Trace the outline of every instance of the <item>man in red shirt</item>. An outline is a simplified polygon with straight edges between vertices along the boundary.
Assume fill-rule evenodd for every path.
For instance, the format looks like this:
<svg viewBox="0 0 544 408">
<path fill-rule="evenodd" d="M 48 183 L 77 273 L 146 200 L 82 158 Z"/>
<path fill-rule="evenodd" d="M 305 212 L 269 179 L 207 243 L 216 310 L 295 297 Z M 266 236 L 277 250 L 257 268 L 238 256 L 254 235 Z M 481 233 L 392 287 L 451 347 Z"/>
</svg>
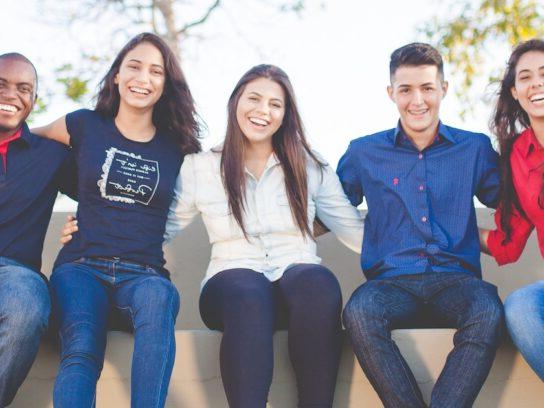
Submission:
<svg viewBox="0 0 544 408">
<path fill-rule="evenodd" d="M 70 157 L 69 150 L 60 144 L 40 138 L 32 134 L 25 123 L 36 101 L 37 75 L 33 64 L 20 53 L 0 54 L 0 408 L 9 405 L 27 374 L 37 353 L 41 336 L 47 327 L 50 311 L 50 297 L 46 281 L 40 273 L 43 242 L 53 206 L 61 181 L 61 175 L 71 175 L 65 165 Z"/>
</svg>

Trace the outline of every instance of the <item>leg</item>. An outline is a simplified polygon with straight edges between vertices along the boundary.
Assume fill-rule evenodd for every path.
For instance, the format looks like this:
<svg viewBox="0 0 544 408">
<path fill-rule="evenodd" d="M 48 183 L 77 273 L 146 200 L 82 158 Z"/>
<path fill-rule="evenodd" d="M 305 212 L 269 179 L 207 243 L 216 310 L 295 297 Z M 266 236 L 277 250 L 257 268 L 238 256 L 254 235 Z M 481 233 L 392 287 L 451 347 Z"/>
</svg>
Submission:
<svg viewBox="0 0 544 408">
<path fill-rule="evenodd" d="M 261 274 L 247 269 L 232 269 L 221 272 L 210 279 L 203 289 L 200 300 L 200 308 L 203 319 L 209 328 L 223 330 L 220 352 L 221 373 L 228 402 L 231 408 L 265 408 L 268 393 L 272 379 L 273 361 L 273 336 L 276 300 L 272 284 Z"/>
<path fill-rule="evenodd" d="M 347 304 L 343 314 L 343 321 L 351 340 L 354 351 L 363 370 L 386 407 L 393 407 L 404 408 L 425 406 L 421 392 L 412 373 L 391 336 L 392 329 L 416 317 L 421 309 L 418 299 L 406 290 L 392 284 L 394 278 L 374 281 L 369 281 L 362 285 L 355 291 Z"/>
<path fill-rule="evenodd" d="M 456 274 L 460 275 L 453 281 L 447 276 L 448 286 L 440 290 L 429 301 L 429 305 L 457 329 L 454 339 L 454 348 L 449 354 L 444 368 L 441 373 L 433 390 L 431 398 L 431 407 L 452 408 L 471 407 L 488 374 L 501 338 L 504 317 L 502 304 L 498 296 L 496 287 L 473 276 Z"/>
<path fill-rule="evenodd" d="M 179 311 L 180 303 L 179 295 L 173 284 L 167 279 L 158 275 L 145 275 L 120 284 L 116 290 L 113 300 L 115 306 L 131 319 L 131 323 L 134 329 L 134 348 L 132 362 L 131 387 L 131 406 L 146 408 L 164 407 L 175 357 L 175 321 Z"/>
<path fill-rule="evenodd" d="M 341 331 L 340 316 L 342 305 L 342 300 L 340 286 L 335 276 L 325 267 L 315 264 L 300 264 L 288 269 L 279 281 L 280 299 L 286 305 L 288 316 L 289 350 L 290 358 L 294 368 L 298 385 L 299 407 L 332 407 L 341 349 Z"/>
<path fill-rule="evenodd" d="M 540 281 L 517 290 L 508 297 L 505 302 L 505 308 L 506 322 L 511 338 L 526 360 L 540 378 L 544 381 L 544 281 Z"/>
<path fill-rule="evenodd" d="M 22 266 L 8 265 L 0 267 L 0 406 L 4 407 L 10 404 L 23 381 L 28 373 L 38 351 L 40 339 L 47 326 L 50 312 L 50 297 L 46 282 L 38 273 Z"/>
<path fill-rule="evenodd" d="M 95 403 L 96 391 L 96 383 L 102 370 L 106 340 L 106 324 L 109 307 L 109 298 L 105 285 L 94 276 L 92 268 L 76 263 L 68 263 L 60 266 L 55 269 L 51 278 L 51 286 L 53 303 L 58 319 L 61 347 L 59 371 L 55 383 L 53 394 L 54 406 L 58 408 L 68 408 L 75 407 L 82 408 L 93 407 Z"/>
</svg>

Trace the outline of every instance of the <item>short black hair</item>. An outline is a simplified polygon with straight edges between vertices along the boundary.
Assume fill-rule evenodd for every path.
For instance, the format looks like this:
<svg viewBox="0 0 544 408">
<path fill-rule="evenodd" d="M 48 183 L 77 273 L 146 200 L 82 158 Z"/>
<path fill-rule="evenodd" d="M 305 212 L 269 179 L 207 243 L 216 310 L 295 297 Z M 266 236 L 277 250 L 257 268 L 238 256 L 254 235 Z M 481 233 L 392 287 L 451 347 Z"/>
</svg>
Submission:
<svg viewBox="0 0 544 408">
<path fill-rule="evenodd" d="M 38 83 L 38 76 L 37 71 L 33 63 L 25 56 L 19 53 L 15 52 L 11 52 L 9 53 L 5 53 L 0 55 L 0 60 L 15 60 L 27 63 L 31 66 L 34 72 L 35 76 L 36 86 L 35 93 L 37 93 Z"/>
<path fill-rule="evenodd" d="M 389 67 L 390 71 L 390 78 L 392 79 L 397 69 L 403 66 L 414 66 L 429 65 L 436 66 L 441 79 L 444 80 L 443 59 L 437 49 L 428 44 L 415 42 L 403 46 L 397 49 L 391 54 Z"/>
</svg>

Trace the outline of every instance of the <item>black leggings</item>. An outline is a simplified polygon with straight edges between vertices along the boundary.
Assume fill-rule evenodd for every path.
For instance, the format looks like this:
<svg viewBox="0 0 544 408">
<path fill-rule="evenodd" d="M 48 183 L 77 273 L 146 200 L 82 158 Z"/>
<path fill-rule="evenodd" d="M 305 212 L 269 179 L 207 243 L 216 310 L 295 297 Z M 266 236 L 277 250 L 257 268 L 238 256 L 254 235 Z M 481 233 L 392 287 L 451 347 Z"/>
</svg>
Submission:
<svg viewBox="0 0 544 408">
<path fill-rule="evenodd" d="M 231 269 L 223 271 L 212 277 L 204 286 L 200 299 L 200 313 L 205 324 L 211 329 L 223 331 L 220 352 L 220 362 L 223 384 L 230 408 L 264 408 L 272 379 L 273 361 L 273 344 L 272 337 L 275 329 L 288 328 L 289 354 L 297 379 L 299 407 L 332 407 L 341 347 L 341 335 L 340 314 L 342 305 L 341 292 L 337 279 L 327 268 L 316 264 L 298 264 L 289 268 L 277 282 L 271 282 L 262 274 L 249 269 Z"/>
</svg>

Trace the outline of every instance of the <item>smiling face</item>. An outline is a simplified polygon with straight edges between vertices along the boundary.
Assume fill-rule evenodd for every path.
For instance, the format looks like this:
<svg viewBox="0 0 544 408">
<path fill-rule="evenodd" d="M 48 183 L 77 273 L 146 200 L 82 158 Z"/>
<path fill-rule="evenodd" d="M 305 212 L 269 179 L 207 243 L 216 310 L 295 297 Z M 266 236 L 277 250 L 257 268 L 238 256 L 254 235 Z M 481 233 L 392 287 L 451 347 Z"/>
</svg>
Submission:
<svg viewBox="0 0 544 408">
<path fill-rule="evenodd" d="M 439 75 L 437 67 L 433 65 L 427 65 L 409 66 L 405 65 L 398 68 L 395 72 L 392 78 L 392 84 L 387 88 L 390 98 L 396 105 L 400 115 L 401 125 L 408 136 L 413 138 L 430 137 L 434 137 L 439 123 L 439 110 L 441 102 L 447 91 L 447 82 L 443 81 Z"/>
<path fill-rule="evenodd" d="M 521 56 L 516 66 L 515 73 L 515 85 L 511 88 L 512 95 L 520 104 L 522 108 L 527 114 L 532 125 L 536 121 L 544 122 L 544 52 L 540 51 L 529 51 Z"/>
<path fill-rule="evenodd" d="M 237 104 L 236 113 L 237 122 L 248 143 L 251 144 L 266 144 L 272 146 L 272 137 L 281 126 L 285 113 L 285 94 L 281 86 L 277 83 L 267 78 L 258 78 L 246 84 Z"/>
<path fill-rule="evenodd" d="M 8 137 L 18 129 L 26 119 L 32 110 L 36 97 L 36 76 L 33 68 L 28 62 L 13 58 L 0 59 L 0 138 Z"/>
<path fill-rule="evenodd" d="M 165 74 L 164 61 L 161 52 L 153 45 L 147 42 L 142 42 L 126 54 L 116 75 L 114 81 L 118 86 L 120 97 L 120 110 L 125 109 L 152 110 L 155 105 L 162 95 L 165 81 Z"/>
</svg>

